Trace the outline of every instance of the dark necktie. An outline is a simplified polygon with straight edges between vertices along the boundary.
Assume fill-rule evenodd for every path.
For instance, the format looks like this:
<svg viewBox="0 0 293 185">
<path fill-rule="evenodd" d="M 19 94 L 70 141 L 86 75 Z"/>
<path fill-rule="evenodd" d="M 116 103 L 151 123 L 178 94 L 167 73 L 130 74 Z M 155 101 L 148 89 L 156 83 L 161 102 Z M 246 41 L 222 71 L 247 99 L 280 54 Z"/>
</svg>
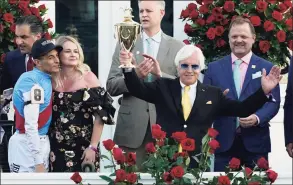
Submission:
<svg viewBox="0 0 293 185">
<path fill-rule="evenodd" d="M 31 56 L 29 56 L 29 59 L 27 63 L 27 71 L 29 71 L 33 70 L 34 64 L 33 60 Z"/>
</svg>

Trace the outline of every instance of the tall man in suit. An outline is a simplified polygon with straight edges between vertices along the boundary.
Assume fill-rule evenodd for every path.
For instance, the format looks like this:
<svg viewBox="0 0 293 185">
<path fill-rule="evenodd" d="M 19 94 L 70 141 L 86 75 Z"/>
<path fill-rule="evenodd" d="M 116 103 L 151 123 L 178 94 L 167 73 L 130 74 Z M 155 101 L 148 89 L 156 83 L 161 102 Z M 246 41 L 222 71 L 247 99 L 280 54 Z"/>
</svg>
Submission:
<svg viewBox="0 0 293 185">
<path fill-rule="evenodd" d="M 293 113 L 292 115 L 293 109 L 293 57 L 291 57 L 290 67 L 289 71 L 287 88 L 286 93 L 284 108 L 284 125 L 285 139 L 286 149 L 290 157 L 293 158 Z"/>
<path fill-rule="evenodd" d="M 117 124 L 114 136 L 114 142 L 127 151 L 135 151 L 137 155 L 137 161 L 138 167 L 144 159 L 145 155 L 145 144 L 151 139 L 150 128 L 150 124 L 156 123 L 156 114 L 154 105 L 153 105 L 133 96 L 129 93 L 124 81 L 123 73 L 119 67 L 120 63 L 119 56 L 121 48 L 118 42 L 113 56 L 112 63 L 107 82 L 107 91 L 113 96 L 123 95 L 120 108 L 118 113 Z M 135 54 L 133 58 L 137 65 L 136 69 L 139 75 L 139 77 L 148 81 L 153 81 L 156 77 L 151 69 L 146 69 L 145 63 L 141 63 L 144 59 L 141 54 L 145 53 L 157 59 L 162 70 L 160 76 L 170 78 L 175 78 L 176 72 L 176 68 L 173 62 L 177 51 L 185 44 L 163 33 L 161 29 L 161 21 L 165 13 L 165 2 L 162 0 L 156 1 L 139 1 L 139 13 L 141 25 L 143 30 L 136 41 L 135 46 L 132 52 Z M 123 55 L 127 56 L 129 55 L 126 51 L 122 51 Z"/>
<path fill-rule="evenodd" d="M 15 39 L 18 49 L 7 53 L 4 62 L 3 71 L 3 75 L 1 79 L 0 94 L 2 94 L 2 91 L 9 88 L 13 88 L 16 82 L 22 73 L 32 70 L 34 65 L 32 57 L 30 55 L 32 46 L 35 41 L 41 38 L 43 31 L 42 25 L 40 21 L 36 16 L 31 15 L 29 16 L 24 16 L 20 18 L 16 21 Z"/>
<path fill-rule="evenodd" d="M 200 64 L 204 64 L 204 57 L 201 50 L 195 46 L 191 45 L 187 45 L 178 51 L 175 59 L 175 63 L 178 68 L 179 78 L 174 79 L 160 78 L 153 82 L 144 82 L 138 78 L 134 70 L 127 68 L 124 69 L 125 82 L 128 89 L 131 94 L 139 98 L 155 104 L 157 113 L 157 121 L 168 136 L 177 131 L 185 131 L 187 136 L 195 139 L 196 150 L 195 154 L 200 152 L 202 138 L 206 134 L 208 129 L 216 118 L 220 116 L 234 116 L 247 117 L 263 106 L 268 101 L 272 101 L 267 96 L 278 84 L 281 78 L 280 73 L 280 67 L 274 66 L 271 70 L 269 75 L 266 75 L 266 71 L 264 68 L 261 79 L 261 87 L 252 95 L 242 102 L 230 99 L 225 96 L 220 88 L 203 84 L 198 81 L 198 76 L 200 72 Z M 142 62 L 149 68 L 153 68 L 157 76 L 160 76 L 160 70 L 155 63 L 158 62 L 151 59 L 147 59 Z M 120 54 L 121 64 L 125 64 L 127 58 Z M 195 160 L 191 158 L 190 168 L 197 166 Z"/>
<path fill-rule="evenodd" d="M 229 42 L 232 53 L 218 61 L 210 63 L 210 64 L 204 78 L 204 84 L 216 86 L 223 90 L 228 89 L 230 90 L 226 96 L 231 99 L 236 100 L 243 101 L 261 87 L 261 72 L 263 68 L 267 71 L 270 71 L 273 66 L 272 63 L 261 58 L 252 53 L 251 48 L 255 41 L 255 31 L 253 26 L 249 20 L 241 17 L 238 17 L 231 22 L 229 30 Z M 224 171 L 232 157 L 239 158 L 242 164 L 248 167 L 254 167 L 257 160 L 261 157 L 268 159 L 268 154 L 271 150 L 269 122 L 278 112 L 280 105 L 280 90 L 278 85 L 272 92 L 275 101 L 269 101 L 262 107 L 246 117 L 241 116 L 240 118 L 234 117 L 220 117 L 214 121 L 214 128 L 220 132 L 216 139 L 219 141 L 221 147 L 216 151 L 215 158 L 215 171 Z"/>
</svg>

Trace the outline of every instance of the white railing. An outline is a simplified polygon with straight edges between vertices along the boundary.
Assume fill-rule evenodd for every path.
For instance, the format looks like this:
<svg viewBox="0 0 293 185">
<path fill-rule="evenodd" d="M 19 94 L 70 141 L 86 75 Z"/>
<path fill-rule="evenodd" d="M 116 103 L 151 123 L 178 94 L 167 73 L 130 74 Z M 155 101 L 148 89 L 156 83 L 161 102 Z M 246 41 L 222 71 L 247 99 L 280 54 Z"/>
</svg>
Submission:
<svg viewBox="0 0 293 185">
<path fill-rule="evenodd" d="M 20 184 L 25 185 L 29 184 L 30 185 L 34 184 L 43 185 L 49 185 L 59 184 L 57 185 L 65 184 L 69 185 L 71 184 L 75 184 L 70 178 L 72 175 L 72 173 L 29 173 L 31 174 L 26 173 L 22 173 L 18 174 L 14 173 L 1 173 L 1 184 L 5 185 L 12 184 L 18 185 Z M 109 174 L 99 173 L 82 173 L 79 175 L 81 175 L 84 181 L 83 182 L 84 184 L 91 183 L 89 184 L 105 185 L 108 183 L 99 177 L 99 175 L 107 175 Z M 278 175 L 278 177 L 274 184 L 277 185 L 281 185 L 279 184 L 285 185 L 289 184 L 292 185 L 292 174 L 290 173 L 283 173 Z M 141 180 L 139 180 L 139 182 L 144 184 L 145 185 L 153 185 L 154 183 L 154 179 L 148 174 L 141 174 Z M 215 176 L 219 176 L 220 173 L 214 172 L 207 172 L 209 173 L 204 173 L 203 177 L 206 178 L 212 178 Z"/>
</svg>

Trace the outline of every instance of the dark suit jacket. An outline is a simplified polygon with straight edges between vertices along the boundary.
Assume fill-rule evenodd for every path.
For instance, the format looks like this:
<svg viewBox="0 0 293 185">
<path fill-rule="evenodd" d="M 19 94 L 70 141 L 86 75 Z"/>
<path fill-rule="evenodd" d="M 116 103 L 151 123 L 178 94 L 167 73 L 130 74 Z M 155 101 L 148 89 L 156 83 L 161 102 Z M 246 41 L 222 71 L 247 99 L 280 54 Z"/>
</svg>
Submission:
<svg viewBox="0 0 293 185">
<path fill-rule="evenodd" d="M 269 121 L 278 113 L 280 105 L 280 89 L 278 85 L 272 92 L 275 101 L 268 102 L 261 108 L 254 113 L 259 117 L 260 121 L 259 125 L 248 128 L 241 128 L 241 133 L 242 139 L 246 149 L 251 152 L 260 153 L 267 153 L 271 151 L 270 133 L 269 126 Z M 215 62 L 210 63 L 207 71 L 206 71 L 203 83 L 221 88 L 223 90 L 230 89 L 229 93 L 226 96 L 231 99 L 238 100 L 233 78 L 232 64 L 231 55 L 228 55 L 220 60 Z M 261 76 L 253 79 L 253 74 L 261 74 L 263 68 L 265 68 L 268 73 L 274 65 L 270 62 L 265 60 L 253 54 L 250 61 L 243 84 L 241 93 L 239 99 L 241 102 L 251 95 L 258 89 L 261 87 Z M 219 135 L 216 139 L 220 142 L 221 147 L 215 152 L 217 153 L 224 152 L 230 149 L 233 143 L 235 137 L 236 131 L 236 117 L 221 117 L 216 119 L 214 123 L 214 128 L 219 131 Z"/>
<path fill-rule="evenodd" d="M 0 92 L 1 95 L 4 89 L 13 88 L 16 82 L 22 73 L 26 72 L 25 59 L 25 55 L 21 53 L 19 49 L 12 51 L 7 53 L 4 62 L 3 71 L 3 75 L 1 79 Z"/>
<path fill-rule="evenodd" d="M 160 78 L 153 82 L 148 83 L 140 80 L 134 71 L 124 73 L 126 86 L 131 94 L 141 99 L 155 104 L 157 113 L 157 122 L 167 134 L 170 137 L 173 132 L 180 131 L 186 131 L 187 136 L 195 139 L 196 147 L 196 151 L 191 154 L 200 152 L 202 138 L 206 134 L 208 129 L 212 124 L 216 117 L 221 116 L 247 116 L 254 112 L 269 100 L 268 99 L 261 89 L 241 103 L 241 102 L 229 99 L 224 96 L 220 88 L 202 84 L 198 80 L 197 85 L 197 89 L 196 98 L 189 117 L 186 121 L 184 120 L 181 102 L 181 86 L 178 78 L 174 79 Z M 210 100 L 211 104 L 207 104 Z M 186 129 L 183 125 L 187 125 Z"/>
<path fill-rule="evenodd" d="M 290 67 L 289 72 L 287 88 L 286 93 L 284 108 L 284 124 L 285 138 L 285 142 L 286 146 L 288 143 L 293 143 L 293 57 L 291 57 Z"/>
</svg>

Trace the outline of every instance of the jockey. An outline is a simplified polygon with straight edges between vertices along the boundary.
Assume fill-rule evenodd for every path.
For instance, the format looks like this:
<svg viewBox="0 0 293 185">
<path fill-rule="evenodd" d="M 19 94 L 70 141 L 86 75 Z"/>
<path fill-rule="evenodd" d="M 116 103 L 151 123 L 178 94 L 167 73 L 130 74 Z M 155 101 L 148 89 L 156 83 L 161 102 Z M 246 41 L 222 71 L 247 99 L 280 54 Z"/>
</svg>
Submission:
<svg viewBox="0 0 293 185">
<path fill-rule="evenodd" d="M 44 172 L 48 171 L 50 147 L 49 139 L 47 135 L 51 120 L 52 114 L 52 95 L 51 74 L 59 72 L 59 62 L 58 53 L 62 50 L 62 46 L 55 46 L 51 41 L 44 39 L 40 39 L 34 43 L 31 54 L 34 60 L 35 66 L 33 70 L 22 74 L 15 85 L 13 93 L 13 103 L 15 111 L 15 119 L 16 131 L 12 137 L 10 138 L 8 150 L 8 159 L 11 172 Z"/>
</svg>

